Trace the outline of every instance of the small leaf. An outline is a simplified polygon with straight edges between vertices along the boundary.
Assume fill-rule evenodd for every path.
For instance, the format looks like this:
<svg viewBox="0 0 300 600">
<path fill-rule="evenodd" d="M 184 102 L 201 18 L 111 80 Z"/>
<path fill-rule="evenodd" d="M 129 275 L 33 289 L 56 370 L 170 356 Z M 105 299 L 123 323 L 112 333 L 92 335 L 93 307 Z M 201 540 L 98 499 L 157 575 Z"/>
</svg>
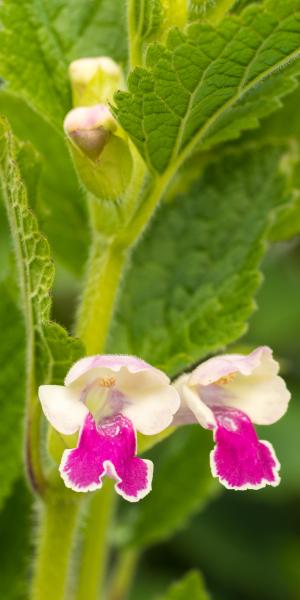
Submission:
<svg viewBox="0 0 300 600">
<path fill-rule="evenodd" d="M 205 588 L 202 576 L 196 571 L 193 571 L 188 574 L 179 582 L 171 585 L 169 589 L 165 595 L 160 597 L 159 600 L 209 600 L 209 596 L 205 589 Z"/>
<path fill-rule="evenodd" d="M 201 430 L 199 426 L 190 426 L 182 430 L 175 432 L 171 438 L 157 446 L 153 452 L 155 465 L 153 488 L 151 494 L 134 508 L 126 506 L 123 517 L 124 525 L 120 527 L 118 536 L 121 544 L 132 545 L 136 547 L 144 547 L 159 542 L 173 535 L 175 531 L 185 526 L 187 520 L 202 508 L 217 488 L 210 471 L 209 462 L 209 452 L 212 447 L 212 437 L 211 432 Z M 147 457 L 152 456 L 147 452 Z"/>
<path fill-rule="evenodd" d="M 129 92 L 118 92 L 115 96 L 116 114 L 122 126 L 128 133 L 146 161 L 150 169 L 160 174 L 169 169 L 171 173 L 196 149 L 205 149 L 227 140 L 237 138 L 242 130 L 257 127 L 259 119 L 280 107 L 278 99 L 296 87 L 294 76 L 300 72 L 300 1 L 296 0 L 288 3 L 284 0 L 279 0 L 275 4 L 267 0 L 259 11 L 254 3 L 238 15 L 228 17 L 215 29 L 207 23 L 195 23 L 189 26 L 184 33 L 174 28 L 168 36 L 167 45 L 153 44 L 148 49 L 145 68 L 135 68 L 128 80 Z"/>
</svg>

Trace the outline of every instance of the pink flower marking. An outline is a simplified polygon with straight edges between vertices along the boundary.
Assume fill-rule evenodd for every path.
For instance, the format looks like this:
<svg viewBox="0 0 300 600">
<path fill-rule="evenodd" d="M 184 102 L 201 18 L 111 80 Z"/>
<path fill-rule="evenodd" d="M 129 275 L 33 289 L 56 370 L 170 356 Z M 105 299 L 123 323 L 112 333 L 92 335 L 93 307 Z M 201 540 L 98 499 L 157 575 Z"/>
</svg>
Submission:
<svg viewBox="0 0 300 600">
<path fill-rule="evenodd" d="M 214 409 L 214 413 L 217 421 L 217 426 L 214 432 L 215 448 L 211 451 L 210 461 L 213 475 L 218 478 L 225 487 L 233 489 L 258 489 L 268 485 L 276 486 L 280 481 L 278 473 L 280 466 L 272 447 L 268 442 L 260 441 L 250 420 L 245 413 L 236 409 L 223 407 Z"/>
<path fill-rule="evenodd" d="M 113 417 L 104 419 L 98 426 L 89 413 L 86 418 L 81 431 L 77 448 L 70 450 L 65 450 L 63 456 L 60 467 L 60 472 L 67 487 L 80 492 L 92 491 L 102 487 L 102 479 L 105 474 L 117 481 L 116 491 L 127 500 L 134 502 L 139 500 L 149 493 L 151 486 L 153 466 L 151 461 L 141 459 L 135 456 L 136 450 L 136 436 L 131 423 L 128 419 L 120 414 Z"/>
<path fill-rule="evenodd" d="M 170 425 L 180 403 L 179 395 L 164 373 L 138 358 L 130 356 L 114 355 L 98 355 L 81 359 L 71 368 L 66 377 L 64 386 L 50 385 L 40 386 L 39 395 L 43 410 L 48 420 L 55 429 L 64 435 L 70 435 L 80 430 L 78 447 L 64 452 L 60 468 L 60 472 L 67 486 L 76 491 L 91 491 L 101 487 L 103 475 L 107 475 L 117 480 L 116 491 L 126 499 L 134 502 L 144 497 L 151 489 L 153 466 L 151 461 L 136 458 L 136 430 L 146 435 L 155 435 Z"/>
<path fill-rule="evenodd" d="M 211 467 L 213 476 L 217 477 L 223 485 L 229 488 L 244 490 L 249 489 L 258 489 L 268 485 L 276 486 L 280 481 L 278 473 L 280 466 L 271 444 L 265 441 L 259 441 L 252 423 L 267 425 L 276 422 L 286 412 L 290 395 L 282 378 L 278 376 L 279 364 L 272 358 L 272 351 L 267 347 L 259 347 L 247 356 L 237 354 L 218 356 L 210 359 L 201 364 L 190 374 L 181 376 L 175 384 L 181 396 L 181 406 L 174 418 L 174 424 L 182 424 L 199 422 L 202 427 L 213 430 L 216 445 L 211 454 Z"/>
</svg>

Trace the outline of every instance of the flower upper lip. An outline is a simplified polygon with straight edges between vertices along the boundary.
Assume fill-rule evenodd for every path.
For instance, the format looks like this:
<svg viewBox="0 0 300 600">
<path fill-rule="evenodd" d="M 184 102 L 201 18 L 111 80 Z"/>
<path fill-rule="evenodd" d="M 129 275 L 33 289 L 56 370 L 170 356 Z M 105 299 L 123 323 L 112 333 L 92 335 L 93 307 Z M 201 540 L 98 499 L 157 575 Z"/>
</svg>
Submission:
<svg viewBox="0 0 300 600">
<path fill-rule="evenodd" d="M 85 404 L 86 395 L 92 391 L 96 380 L 104 383 L 101 389 L 109 391 L 112 387 L 116 391 L 123 395 L 122 407 L 118 407 L 122 413 L 130 419 L 137 430 L 147 435 L 153 435 L 160 432 L 171 424 L 173 416 L 178 409 L 180 404 L 179 394 L 171 384 L 169 378 L 161 371 L 153 367 L 139 358 L 126 355 L 97 355 L 79 360 L 70 370 L 65 379 L 65 386 L 41 386 L 39 392 L 43 410 L 53 427 L 66 434 L 75 432 L 81 427 L 88 410 Z"/>
</svg>

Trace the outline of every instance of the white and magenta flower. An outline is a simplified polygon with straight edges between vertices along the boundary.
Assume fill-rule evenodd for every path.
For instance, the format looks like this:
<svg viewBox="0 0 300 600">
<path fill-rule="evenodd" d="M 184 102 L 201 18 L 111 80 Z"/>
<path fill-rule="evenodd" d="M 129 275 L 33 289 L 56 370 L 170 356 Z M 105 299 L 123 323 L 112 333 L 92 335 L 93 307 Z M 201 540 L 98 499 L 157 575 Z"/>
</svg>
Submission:
<svg viewBox="0 0 300 600">
<path fill-rule="evenodd" d="M 174 420 L 174 424 L 182 424 L 199 422 L 202 427 L 213 430 L 215 445 L 210 456 L 212 474 L 227 488 L 240 490 L 261 488 L 267 485 L 276 486 L 280 482 L 279 471 L 280 466 L 272 446 L 269 442 L 259 440 L 252 424 L 267 425 L 272 424 L 281 418 L 287 410 L 290 394 L 282 378 L 278 376 L 279 364 L 273 359 L 271 349 L 267 347 L 259 347 L 248 355 L 230 354 L 214 357 L 199 365 L 192 373 L 181 376 L 175 384 L 181 396 L 181 406 Z"/>
<path fill-rule="evenodd" d="M 57 431 L 65 435 L 70 435 L 80 430 L 77 448 L 64 450 L 60 467 L 60 473 L 67 487 L 80 492 L 92 491 L 101 488 L 103 476 L 108 475 L 116 480 L 115 490 L 127 500 L 135 502 L 147 495 L 151 489 L 153 466 L 151 461 L 137 457 L 136 430 L 146 435 L 155 435 L 169 426 L 180 404 L 178 392 L 170 384 L 169 378 L 162 372 L 136 357 L 121 355 L 98 355 L 81 359 L 71 368 L 66 377 L 64 386 L 52 385 L 44 385 L 39 388 L 39 395 L 43 410 L 48 420 Z"/>
</svg>

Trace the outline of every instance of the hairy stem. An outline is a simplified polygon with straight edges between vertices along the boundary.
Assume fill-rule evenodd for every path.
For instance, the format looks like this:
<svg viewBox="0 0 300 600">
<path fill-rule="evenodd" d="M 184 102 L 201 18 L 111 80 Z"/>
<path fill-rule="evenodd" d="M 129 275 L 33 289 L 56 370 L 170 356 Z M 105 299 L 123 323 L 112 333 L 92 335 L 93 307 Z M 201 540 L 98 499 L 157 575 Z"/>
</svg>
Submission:
<svg viewBox="0 0 300 600">
<path fill-rule="evenodd" d="M 36 558 L 35 572 L 32 585 L 32 600 L 65 600 L 70 560 L 73 547 L 73 542 L 76 520 L 80 504 L 79 499 L 76 495 L 63 490 L 62 494 L 52 491 L 47 494 L 45 506 L 41 509 L 43 513 L 40 526 L 39 537 L 39 549 Z"/>
<path fill-rule="evenodd" d="M 130 68 L 132 69 L 138 65 L 142 64 L 143 59 L 142 54 L 142 42 L 140 33 L 139 28 L 136 23 L 136 0 L 128 0 L 127 7 L 128 36 L 129 50 L 129 56 Z"/>
<path fill-rule="evenodd" d="M 116 498 L 113 481 L 107 480 L 104 485 L 104 487 L 93 495 L 89 509 L 83 540 L 83 551 L 81 560 L 79 577 L 77 583 L 76 596 L 76 600 L 95 600 L 99 597 L 103 598 L 103 594 L 99 596 L 99 591 L 103 592 L 104 580 L 108 557 L 109 544 L 108 543 L 108 531 L 113 517 Z"/>
<path fill-rule="evenodd" d="M 77 323 L 76 334 L 81 338 L 85 345 L 87 354 L 93 354 L 103 351 L 113 311 L 116 296 L 126 256 L 126 252 L 118 247 L 111 243 L 104 242 L 98 235 L 95 235 L 91 250 L 88 268 L 86 283 L 81 304 L 78 313 L 78 319 Z"/>
<path fill-rule="evenodd" d="M 33 492 L 41 496 L 45 493 L 47 485 L 42 466 L 40 448 L 40 436 L 41 418 L 42 414 L 36 391 L 30 393 L 30 398 L 27 403 L 27 409 L 25 425 L 25 459 L 26 475 Z"/>
</svg>

